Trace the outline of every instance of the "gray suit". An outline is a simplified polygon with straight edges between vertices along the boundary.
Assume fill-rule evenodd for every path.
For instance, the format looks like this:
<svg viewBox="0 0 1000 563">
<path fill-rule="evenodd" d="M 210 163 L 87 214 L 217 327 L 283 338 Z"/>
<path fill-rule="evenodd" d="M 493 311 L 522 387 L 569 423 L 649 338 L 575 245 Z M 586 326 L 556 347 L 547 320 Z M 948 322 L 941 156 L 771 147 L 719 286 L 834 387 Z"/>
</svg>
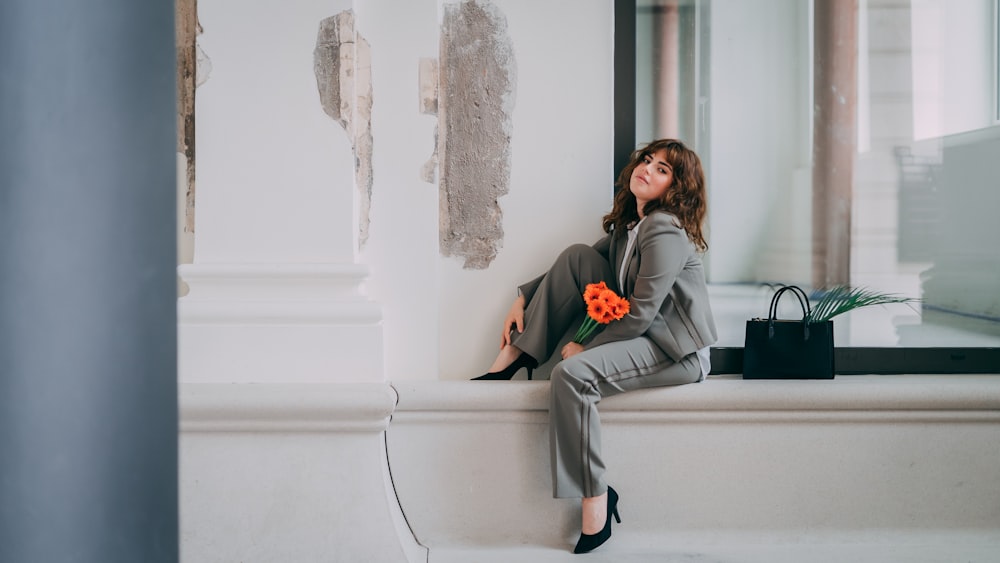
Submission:
<svg viewBox="0 0 1000 563">
<path fill-rule="evenodd" d="M 527 301 L 524 332 L 513 336 L 513 344 L 541 362 L 550 356 L 566 331 L 581 320 L 583 313 L 582 292 L 587 284 L 603 281 L 616 292 L 629 297 L 631 310 L 623 319 L 611 323 L 584 345 L 586 350 L 554 366 L 551 378 L 550 433 L 554 497 L 593 497 L 607 491 L 600 445 L 600 423 L 596 405 L 603 397 L 635 389 L 695 382 L 702 376 L 696 351 L 717 341 L 716 331 L 709 303 L 702 260 L 672 215 L 657 211 L 640 223 L 633 250 L 626 256 L 627 236 L 609 234 L 592 246 L 574 245 L 562 252 L 548 272 L 518 288 Z M 618 288 L 618 273 L 624 260 L 627 266 L 624 288 Z"/>
</svg>

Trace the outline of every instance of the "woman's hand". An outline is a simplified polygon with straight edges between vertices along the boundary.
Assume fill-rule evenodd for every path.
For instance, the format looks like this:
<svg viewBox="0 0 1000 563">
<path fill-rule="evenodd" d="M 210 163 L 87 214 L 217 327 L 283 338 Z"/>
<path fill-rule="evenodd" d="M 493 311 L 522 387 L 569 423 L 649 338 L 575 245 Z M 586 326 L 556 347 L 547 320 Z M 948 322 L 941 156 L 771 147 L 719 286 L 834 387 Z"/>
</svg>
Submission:
<svg viewBox="0 0 1000 563">
<path fill-rule="evenodd" d="M 564 360 L 585 350 L 581 344 L 574 342 L 569 342 L 563 347 L 561 351 L 561 355 Z"/>
<path fill-rule="evenodd" d="M 524 326 L 524 311 L 526 303 L 524 296 L 522 295 L 516 298 L 510 309 L 504 322 L 501 340 L 501 349 L 511 344 L 511 335 L 512 325 L 519 333 L 523 332 Z"/>
</svg>

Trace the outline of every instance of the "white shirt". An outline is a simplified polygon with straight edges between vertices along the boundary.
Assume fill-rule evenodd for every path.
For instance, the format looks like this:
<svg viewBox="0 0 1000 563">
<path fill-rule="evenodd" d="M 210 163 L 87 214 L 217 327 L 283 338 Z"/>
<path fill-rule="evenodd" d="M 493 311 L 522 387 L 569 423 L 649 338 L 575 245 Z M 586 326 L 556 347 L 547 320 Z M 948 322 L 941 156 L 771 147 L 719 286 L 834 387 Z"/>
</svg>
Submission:
<svg viewBox="0 0 1000 563">
<path fill-rule="evenodd" d="M 625 282 L 626 268 L 635 245 L 637 237 L 638 226 L 645 220 L 645 216 L 634 225 L 628 229 L 627 234 L 628 238 L 619 274 L 619 286 L 624 292 Z M 710 354 L 710 347 L 706 346 L 697 351 L 697 355 L 702 372 L 699 381 L 703 381 L 711 371 Z"/>
<path fill-rule="evenodd" d="M 711 370 L 710 355 L 710 347 L 706 346 L 697 351 L 698 358 L 701 368 L 702 374 L 699 381 L 703 381 L 707 377 Z"/>
<path fill-rule="evenodd" d="M 626 268 L 635 245 L 639 225 L 646 219 L 644 217 L 627 230 L 627 242 L 622 261 L 619 274 L 619 287 L 624 293 Z"/>
</svg>

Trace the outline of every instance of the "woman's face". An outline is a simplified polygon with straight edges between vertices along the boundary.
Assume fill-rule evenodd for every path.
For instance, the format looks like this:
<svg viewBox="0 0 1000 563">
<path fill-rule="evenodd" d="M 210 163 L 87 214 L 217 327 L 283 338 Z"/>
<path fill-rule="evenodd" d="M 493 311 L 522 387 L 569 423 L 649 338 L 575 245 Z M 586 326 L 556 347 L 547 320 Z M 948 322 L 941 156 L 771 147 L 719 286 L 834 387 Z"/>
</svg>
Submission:
<svg viewBox="0 0 1000 563">
<path fill-rule="evenodd" d="M 641 214 L 646 203 L 661 198 L 673 182 L 673 169 L 667 162 L 667 154 L 665 148 L 646 156 L 636 167 L 631 174 L 630 183 L 630 190 L 637 200 L 637 208 Z"/>
</svg>

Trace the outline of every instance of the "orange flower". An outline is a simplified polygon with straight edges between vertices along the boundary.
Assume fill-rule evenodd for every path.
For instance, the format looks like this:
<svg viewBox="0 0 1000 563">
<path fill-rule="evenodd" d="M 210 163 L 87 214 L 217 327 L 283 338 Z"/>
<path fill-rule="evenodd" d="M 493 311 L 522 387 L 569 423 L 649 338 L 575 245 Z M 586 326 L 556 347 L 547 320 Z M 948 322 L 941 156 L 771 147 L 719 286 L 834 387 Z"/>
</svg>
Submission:
<svg viewBox="0 0 1000 563">
<path fill-rule="evenodd" d="M 600 281 L 602 282 L 589 284 L 587 285 L 583 294 L 583 298 L 588 305 L 601 294 L 601 292 L 608 289 L 604 281 Z"/>
<path fill-rule="evenodd" d="M 613 320 L 619 320 L 625 316 L 630 311 L 630 302 L 626 299 L 618 297 L 614 303 L 612 304 L 610 308 L 613 314 L 614 318 Z"/>
<path fill-rule="evenodd" d="M 587 312 L 590 318 L 601 324 L 605 324 L 610 321 L 602 320 L 611 313 L 606 302 L 600 299 L 594 299 L 587 305 Z"/>
<path fill-rule="evenodd" d="M 591 300 L 587 306 L 588 314 L 591 318 L 600 324 L 607 324 L 621 317 L 616 317 L 616 310 L 619 306 L 621 298 L 609 289 L 604 289 L 599 292 L 596 297 Z"/>
<path fill-rule="evenodd" d="M 610 305 L 620 300 L 620 297 L 613 291 L 609 289 L 603 289 L 599 295 L 599 299 Z"/>
<path fill-rule="evenodd" d="M 614 320 L 616 320 L 613 311 L 609 308 L 607 312 L 599 322 L 602 324 L 608 324 Z"/>
<path fill-rule="evenodd" d="M 587 316 L 574 337 L 573 342 L 582 343 L 589 337 L 600 324 L 608 324 L 625 316 L 630 310 L 629 300 L 619 296 L 603 282 L 586 285 L 583 295 L 586 306 Z"/>
</svg>

